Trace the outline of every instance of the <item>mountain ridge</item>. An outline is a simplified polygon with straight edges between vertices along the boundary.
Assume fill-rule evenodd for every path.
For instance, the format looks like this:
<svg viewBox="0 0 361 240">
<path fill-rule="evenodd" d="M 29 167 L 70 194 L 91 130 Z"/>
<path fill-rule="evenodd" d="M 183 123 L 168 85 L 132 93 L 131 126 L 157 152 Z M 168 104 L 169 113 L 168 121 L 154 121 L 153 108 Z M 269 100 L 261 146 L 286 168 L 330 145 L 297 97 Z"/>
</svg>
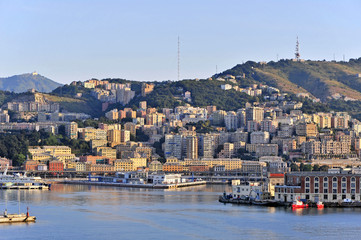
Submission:
<svg viewBox="0 0 361 240">
<path fill-rule="evenodd" d="M 56 88 L 60 86 L 62 86 L 62 84 L 56 82 L 39 74 L 35 72 L 31 73 L 28 73 L 6 77 L 0 78 L 0 90 L 13 92 L 18 93 L 25 92 L 29 90 L 30 89 L 34 89 L 40 92 L 43 92 L 48 93 L 52 91 Z"/>
</svg>

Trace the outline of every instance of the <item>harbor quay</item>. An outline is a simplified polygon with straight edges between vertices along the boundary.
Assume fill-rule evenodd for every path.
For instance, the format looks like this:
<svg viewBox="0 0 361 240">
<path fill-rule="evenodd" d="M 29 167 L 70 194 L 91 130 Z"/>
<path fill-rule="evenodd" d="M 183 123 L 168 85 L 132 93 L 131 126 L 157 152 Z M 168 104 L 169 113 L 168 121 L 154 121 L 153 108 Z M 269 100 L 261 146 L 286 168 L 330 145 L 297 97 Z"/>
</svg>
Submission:
<svg viewBox="0 0 361 240">
<path fill-rule="evenodd" d="M 67 184 L 83 185 L 102 186 L 118 187 L 133 188 L 141 188 L 162 189 L 172 189 L 188 187 L 203 185 L 207 184 L 207 182 L 205 181 L 200 181 L 183 183 L 171 184 L 138 184 L 126 183 L 106 182 L 85 181 L 79 180 L 65 180 L 58 183 Z"/>
</svg>

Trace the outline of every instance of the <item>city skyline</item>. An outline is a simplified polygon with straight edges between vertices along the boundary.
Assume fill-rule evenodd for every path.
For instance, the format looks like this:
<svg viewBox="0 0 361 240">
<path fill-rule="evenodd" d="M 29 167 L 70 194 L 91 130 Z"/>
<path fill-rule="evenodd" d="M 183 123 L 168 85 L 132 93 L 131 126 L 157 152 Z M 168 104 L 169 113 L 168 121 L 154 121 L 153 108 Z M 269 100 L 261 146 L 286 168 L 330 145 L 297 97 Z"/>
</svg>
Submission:
<svg viewBox="0 0 361 240">
<path fill-rule="evenodd" d="M 180 79 L 207 78 L 216 73 L 216 67 L 219 73 L 245 61 L 275 61 L 279 59 L 290 59 L 294 57 L 297 35 L 300 42 L 300 50 L 301 58 L 315 60 L 340 60 L 360 57 L 361 48 L 357 41 L 360 35 L 356 30 L 361 18 L 357 13 L 361 3 L 354 1 L 339 2 L 313 1 L 294 2 L 282 1 L 269 2 L 265 1 L 199 1 L 195 2 L 137 1 L 110 1 L 51 1 L 0 1 L 0 48 L 1 55 L 0 66 L 2 70 L 0 77 L 5 77 L 35 71 L 60 83 L 66 83 L 93 78 L 103 79 L 108 77 L 150 81 L 177 80 L 178 36 L 180 40 Z"/>
</svg>

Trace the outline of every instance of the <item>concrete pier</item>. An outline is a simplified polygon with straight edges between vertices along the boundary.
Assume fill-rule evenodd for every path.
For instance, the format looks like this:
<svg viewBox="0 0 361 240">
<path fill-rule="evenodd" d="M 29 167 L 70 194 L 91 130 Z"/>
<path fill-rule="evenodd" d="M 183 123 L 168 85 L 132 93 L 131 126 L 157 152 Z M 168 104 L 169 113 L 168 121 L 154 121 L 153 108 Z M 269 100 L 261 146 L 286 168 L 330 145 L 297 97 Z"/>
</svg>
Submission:
<svg viewBox="0 0 361 240">
<path fill-rule="evenodd" d="M 103 182 L 83 181 L 65 180 L 61 182 L 58 183 L 69 184 L 89 185 L 96 186 L 110 186 L 115 187 L 136 188 L 141 188 L 162 189 L 174 189 L 193 186 L 204 185 L 206 184 L 206 181 L 200 181 L 183 183 L 173 184 L 141 184 L 121 183 Z"/>
</svg>

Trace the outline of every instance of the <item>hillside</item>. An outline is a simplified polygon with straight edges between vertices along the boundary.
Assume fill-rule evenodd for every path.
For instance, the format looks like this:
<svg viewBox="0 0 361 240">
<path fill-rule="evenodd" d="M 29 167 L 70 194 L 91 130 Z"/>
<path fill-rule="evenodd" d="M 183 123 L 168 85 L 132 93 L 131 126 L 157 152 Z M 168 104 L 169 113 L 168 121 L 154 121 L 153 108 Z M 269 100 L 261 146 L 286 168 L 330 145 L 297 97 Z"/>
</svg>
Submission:
<svg viewBox="0 0 361 240">
<path fill-rule="evenodd" d="M 259 63 L 249 61 L 244 64 L 239 64 L 232 68 L 214 76 L 214 78 L 223 77 L 229 74 L 235 76 L 244 76 L 244 78 L 237 78 L 240 85 L 244 82 L 261 83 L 279 88 L 283 92 L 296 93 L 307 93 L 324 101 L 334 98 L 340 95 L 358 100 L 361 100 L 361 71 L 361 58 L 354 60 L 353 58 L 348 62 L 309 61 L 299 62 L 295 62 L 291 60 L 281 60 L 277 62 Z"/>
<path fill-rule="evenodd" d="M 26 73 L 28 74 L 17 75 L 9 77 L 4 78 L 0 78 L 0 90 L 13 92 L 18 93 L 25 92 L 32 88 L 37 90 L 39 92 L 50 92 L 54 90 L 56 88 L 62 85 L 52 80 L 40 75 L 36 73 Z"/>
</svg>

